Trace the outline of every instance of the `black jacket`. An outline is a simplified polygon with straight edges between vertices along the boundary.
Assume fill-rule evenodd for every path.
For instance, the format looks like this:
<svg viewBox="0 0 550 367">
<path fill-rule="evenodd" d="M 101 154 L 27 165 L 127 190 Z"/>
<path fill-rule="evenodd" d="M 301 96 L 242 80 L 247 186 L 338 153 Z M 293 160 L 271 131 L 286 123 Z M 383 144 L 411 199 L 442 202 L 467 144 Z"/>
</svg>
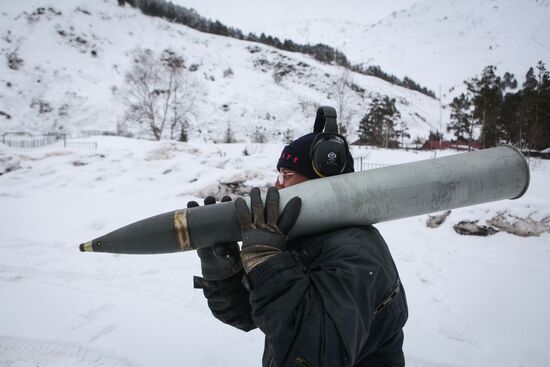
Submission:
<svg viewBox="0 0 550 367">
<path fill-rule="evenodd" d="M 402 343 L 403 339 L 402 328 L 407 318 L 407 308 L 405 296 L 396 268 L 386 243 L 373 226 L 347 228 L 318 235 L 298 238 L 289 243 L 289 251 L 272 257 L 252 270 L 247 276 L 249 293 L 244 292 L 238 297 L 220 299 L 224 292 L 218 290 L 216 304 L 224 304 L 225 316 L 215 315 L 223 321 L 245 330 L 258 326 L 267 337 L 263 360 L 263 366 L 323 366 L 404 365 Z M 244 302 L 249 308 L 243 313 Z M 231 310 L 238 310 L 239 316 Z M 209 305 L 213 302 L 210 296 Z"/>
</svg>

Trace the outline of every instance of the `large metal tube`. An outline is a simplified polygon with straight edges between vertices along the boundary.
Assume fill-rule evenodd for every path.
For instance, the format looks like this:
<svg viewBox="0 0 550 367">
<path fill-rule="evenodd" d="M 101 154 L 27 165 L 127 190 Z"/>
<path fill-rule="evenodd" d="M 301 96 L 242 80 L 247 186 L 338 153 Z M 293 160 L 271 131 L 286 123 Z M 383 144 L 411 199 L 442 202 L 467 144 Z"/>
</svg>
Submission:
<svg viewBox="0 0 550 367">
<path fill-rule="evenodd" d="M 281 210 L 291 197 L 298 196 L 302 198 L 302 208 L 299 218 L 290 234 L 291 237 L 355 225 L 364 225 L 505 199 L 514 199 L 523 195 L 529 186 L 529 168 L 522 154 L 512 146 L 501 146 L 496 148 L 403 164 L 309 181 L 281 190 Z M 162 214 L 128 225 L 80 246 L 81 251 L 146 254 L 185 251 L 229 241 L 239 241 L 241 235 L 234 205 L 230 202 L 213 205 L 179 210 Z"/>
</svg>

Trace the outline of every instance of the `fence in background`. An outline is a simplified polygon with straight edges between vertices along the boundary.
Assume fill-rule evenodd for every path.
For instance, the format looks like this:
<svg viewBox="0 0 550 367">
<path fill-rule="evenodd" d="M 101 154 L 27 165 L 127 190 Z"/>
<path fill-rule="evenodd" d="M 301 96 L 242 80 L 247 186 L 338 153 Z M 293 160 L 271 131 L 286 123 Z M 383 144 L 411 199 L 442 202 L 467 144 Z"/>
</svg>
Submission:
<svg viewBox="0 0 550 367">
<path fill-rule="evenodd" d="M 28 133 L 14 132 L 3 133 L 1 143 L 13 148 L 24 149 L 34 149 L 48 146 L 53 147 L 76 149 L 97 149 L 97 142 L 76 142 L 67 140 L 66 135 L 64 134 L 55 134 L 33 135 Z"/>
<path fill-rule="evenodd" d="M 363 157 L 359 157 L 355 159 L 356 172 L 357 171 L 361 171 L 373 169 L 386 167 L 391 166 L 388 164 L 375 163 L 367 162 L 365 158 Z M 359 165 L 359 167 L 356 166 Z"/>
</svg>

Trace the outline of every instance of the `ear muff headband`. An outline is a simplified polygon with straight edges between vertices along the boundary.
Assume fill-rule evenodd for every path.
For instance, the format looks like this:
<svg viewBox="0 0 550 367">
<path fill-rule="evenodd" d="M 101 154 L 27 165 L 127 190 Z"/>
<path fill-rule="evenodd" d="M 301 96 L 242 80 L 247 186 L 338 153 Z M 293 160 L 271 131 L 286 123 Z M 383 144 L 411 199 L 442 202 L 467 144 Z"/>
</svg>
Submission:
<svg viewBox="0 0 550 367">
<path fill-rule="evenodd" d="M 319 133 L 323 133 L 323 131 L 327 133 L 331 133 L 338 134 L 337 117 L 336 110 L 332 107 L 327 106 L 323 106 L 318 108 L 314 125 L 314 132 Z"/>
</svg>

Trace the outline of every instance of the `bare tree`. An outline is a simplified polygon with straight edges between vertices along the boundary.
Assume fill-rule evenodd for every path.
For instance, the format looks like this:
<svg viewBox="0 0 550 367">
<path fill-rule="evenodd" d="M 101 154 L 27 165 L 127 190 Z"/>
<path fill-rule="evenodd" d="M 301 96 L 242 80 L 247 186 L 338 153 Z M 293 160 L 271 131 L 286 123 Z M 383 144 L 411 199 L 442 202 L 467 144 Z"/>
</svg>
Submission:
<svg viewBox="0 0 550 367">
<path fill-rule="evenodd" d="M 293 139 L 294 135 L 294 130 L 288 128 L 282 133 L 283 137 L 283 141 L 287 144 L 291 143 Z"/>
<path fill-rule="evenodd" d="M 348 107 L 351 96 L 351 90 L 350 88 L 353 82 L 349 69 L 343 69 L 342 73 L 337 81 L 334 96 L 336 101 L 338 117 L 339 117 L 341 134 L 345 136 L 349 130 L 349 118 Z"/>
<path fill-rule="evenodd" d="M 183 58 L 170 50 L 164 50 L 161 56 L 161 62 L 167 68 L 169 80 L 171 81 L 172 93 L 172 100 L 170 104 L 172 112 L 169 116 L 170 128 L 170 140 L 175 138 L 176 128 L 180 130 L 180 138 L 187 135 L 188 122 L 187 119 L 190 116 L 195 116 L 194 111 L 195 103 L 198 89 L 198 85 L 190 79 L 186 72 Z"/>
<path fill-rule="evenodd" d="M 133 65 L 131 71 L 126 74 L 127 87 L 127 93 L 125 97 L 125 102 L 128 106 L 126 117 L 130 122 L 146 125 L 156 140 L 160 140 L 168 126 L 170 130 L 169 138 L 173 139 L 178 127 L 182 130 L 187 129 L 187 117 L 193 114 L 193 109 L 197 93 L 195 84 L 190 81 L 187 74 L 183 57 L 171 50 L 164 50 L 158 58 L 151 49 L 142 49 L 137 48 L 133 54 Z M 187 133 L 180 131 L 180 136 Z"/>
</svg>

